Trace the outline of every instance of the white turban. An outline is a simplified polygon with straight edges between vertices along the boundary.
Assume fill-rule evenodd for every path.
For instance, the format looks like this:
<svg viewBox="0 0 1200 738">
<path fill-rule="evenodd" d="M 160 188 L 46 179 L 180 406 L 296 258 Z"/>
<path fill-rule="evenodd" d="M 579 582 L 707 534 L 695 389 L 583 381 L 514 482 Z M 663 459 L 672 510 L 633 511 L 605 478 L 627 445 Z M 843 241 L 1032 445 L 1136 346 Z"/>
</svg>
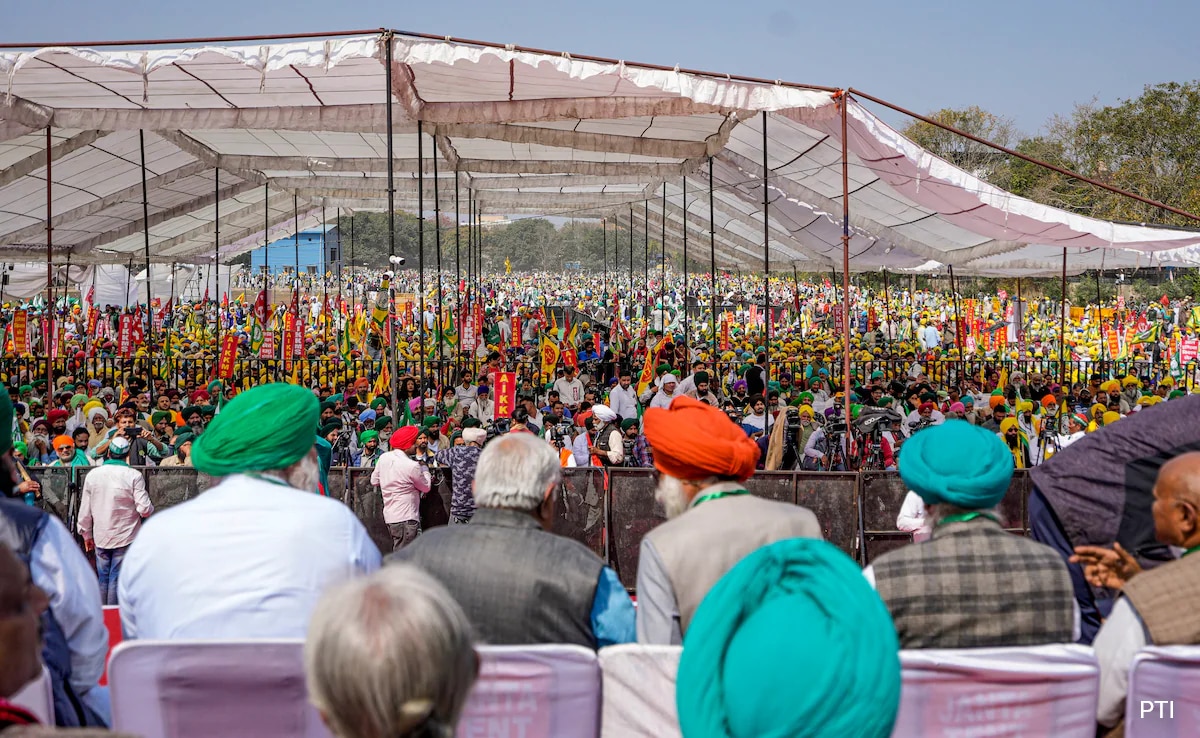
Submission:
<svg viewBox="0 0 1200 738">
<path fill-rule="evenodd" d="M 677 376 L 672 373 L 666 373 L 660 377 L 659 382 L 659 386 L 662 387 L 669 383 L 674 384 L 678 384 L 679 380 Z"/>
<path fill-rule="evenodd" d="M 461 435 L 465 443 L 482 443 L 486 438 L 486 431 L 481 428 L 466 428 L 461 431 Z"/>
<path fill-rule="evenodd" d="M 603 422 L 611 422 L 617 419 L 617 415 L 609 406 L 600 404 L 602 405 L 594 405 L 592 408 L 593 415 L 599 420 Z"/>
</svg>

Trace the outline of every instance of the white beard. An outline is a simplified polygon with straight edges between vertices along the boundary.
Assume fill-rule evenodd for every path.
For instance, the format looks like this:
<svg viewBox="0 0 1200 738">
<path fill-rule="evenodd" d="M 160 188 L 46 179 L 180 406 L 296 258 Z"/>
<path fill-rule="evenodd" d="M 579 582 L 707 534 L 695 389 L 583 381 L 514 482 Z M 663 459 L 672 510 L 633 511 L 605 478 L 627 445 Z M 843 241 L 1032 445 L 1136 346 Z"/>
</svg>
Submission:
<svg viewBox="0 0 1200 738">
<path fill-rule="evenodd" d="M 285 481 L 292 487 L 303 491 L 317 493 L 319 489 L 320 477 L 320 468 L 314 453 L 311 453 L 289 468 Z"/>
<path fill-rule="evenodd" d="M 683 487 L 682 482 L 678 479 L 664 474 L 660 476 L 655 495 L 656 500 L 662 505 L 668 520 L 677 517 L 687 510 L 690 502 Z"/>
</svg>

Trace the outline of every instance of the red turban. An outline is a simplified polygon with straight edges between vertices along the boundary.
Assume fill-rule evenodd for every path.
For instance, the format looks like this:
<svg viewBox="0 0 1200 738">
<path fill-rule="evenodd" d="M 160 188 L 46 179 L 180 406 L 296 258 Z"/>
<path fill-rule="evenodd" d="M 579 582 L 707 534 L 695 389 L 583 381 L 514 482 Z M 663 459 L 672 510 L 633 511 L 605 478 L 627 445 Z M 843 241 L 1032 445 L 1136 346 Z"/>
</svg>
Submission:
<svg viewBox="0 0 1200 738">
<path fill-rule="evenodd" d="M 408 450 L 415 444 L 420 429 L 416 426 L 405 426 L 395 430 L 388 441 L 392 449 Z"/>
<path fill-rule="evenodd" d="M 53 409 L 47 413 L 47 420 L 52 424 L 60 420 L 65 420 L 69 415 L 68 411 L 61 409 Z"/>
<path fill-rule="evenodd" d="M 693 481 L 712 476 L 743 480 L 751 476 L 760 457 L 758 445 L 748 437 L 743 429 L 734 423 L 719 409 L 686 396 L 675 397 L 668 409 L 652 408 L 644 413 L 644 433 L 653 450 L 654 465 L 660 471 L 678 479 Z"/>
<path fill-rule="evenodd" d="M 197 389 L 191 394 L 190 399 L 193 404 L 210 400 L 210 395 L 205 389 Z"/>
<path fill-rule="evenodd" d="M 935 404 L 931 402 L 923 402 L 918 407 L 918 411 L 922 411 L 927 410 L 932 411 L 936 410 Z"/>
</svg>

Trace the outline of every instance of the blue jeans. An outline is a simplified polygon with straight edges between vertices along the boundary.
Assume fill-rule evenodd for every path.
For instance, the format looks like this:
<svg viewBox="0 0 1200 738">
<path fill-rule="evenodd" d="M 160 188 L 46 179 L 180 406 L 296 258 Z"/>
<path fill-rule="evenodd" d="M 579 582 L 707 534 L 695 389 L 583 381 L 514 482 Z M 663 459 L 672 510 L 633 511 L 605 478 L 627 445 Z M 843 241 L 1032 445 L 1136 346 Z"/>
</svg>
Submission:
<svg viewBox="0 0 1200 738">
<path fill-rule="evenodd" d="M 102 605 L 118 605 L 118 579 L 121 565 L 129 547 L 125 546 L 120 548 L 110 549 L 96 548 L 96 564 Z"/>
</svg>

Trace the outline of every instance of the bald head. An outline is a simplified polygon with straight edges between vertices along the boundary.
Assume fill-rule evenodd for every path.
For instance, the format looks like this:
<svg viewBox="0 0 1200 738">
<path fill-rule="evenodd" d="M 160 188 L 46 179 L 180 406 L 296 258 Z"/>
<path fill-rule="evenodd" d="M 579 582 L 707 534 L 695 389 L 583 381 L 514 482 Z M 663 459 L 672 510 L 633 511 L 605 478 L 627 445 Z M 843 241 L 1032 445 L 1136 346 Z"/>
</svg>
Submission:
<svg viewBox="0 0 1200 738">
<path fill-rule="evenodd" d="M 1157 540 L 1170 545 L 1189 547 L 1200 544 L 1200 452 L 1190 452 L 1178 456 L 1165 463 L 1160 470 L 1153 489 L 1154 501 L 1153 511 Z"/>
</svg>

